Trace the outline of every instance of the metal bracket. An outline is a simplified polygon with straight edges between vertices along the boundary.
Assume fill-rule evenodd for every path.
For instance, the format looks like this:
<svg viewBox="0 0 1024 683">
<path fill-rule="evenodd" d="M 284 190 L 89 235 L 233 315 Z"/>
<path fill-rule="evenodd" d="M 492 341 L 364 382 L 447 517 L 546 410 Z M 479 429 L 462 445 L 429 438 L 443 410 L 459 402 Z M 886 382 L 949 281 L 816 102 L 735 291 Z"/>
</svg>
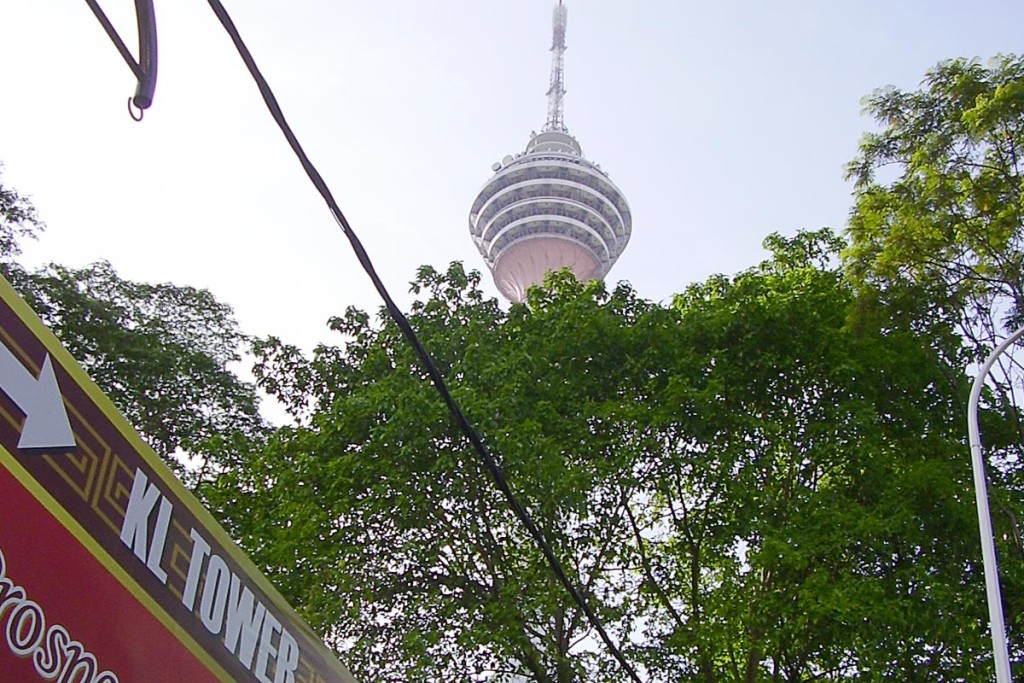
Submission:
<svg viewBox="0 0 1024 683">
<path fill-rule="evenodd" d="M 135 0 L 139 43 L 139 57 L 137 62 L 101 8 L 96 0 L 85 0 L 136 77 L 138 82 L 135 94 L 130 101 L 140 112 L 136 120 L 141 120 L 141 113 L 152 104 L 157 79 L 157 33 L 152 0 Z"/>
</svg>

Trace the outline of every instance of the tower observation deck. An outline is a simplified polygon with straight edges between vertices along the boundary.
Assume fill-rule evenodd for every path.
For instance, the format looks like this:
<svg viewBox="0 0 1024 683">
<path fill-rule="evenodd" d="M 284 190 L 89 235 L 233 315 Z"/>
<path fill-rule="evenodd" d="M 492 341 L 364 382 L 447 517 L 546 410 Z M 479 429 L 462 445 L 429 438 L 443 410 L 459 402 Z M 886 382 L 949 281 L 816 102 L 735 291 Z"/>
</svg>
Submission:
<svg viewBox="0 0 1024 683">
<path fill-rule="evenodd" d="M 623 251 L 631 235 L 632 217 L 625 196 L 600 167 L 584 158 L 580 144 L 568 131 L 563 120 L 566 9 L 561 0 L 554 10 L 551 79 L 548 94 L 548 119 L 541 133 L 532 136 L 524 152 L 508 156 L 491 167 L 495 174 L 480 190 L 470 210 L 469 225 L 471 236 L 491 272 L 500 293 L 512 302 L 523 302 L 529 287 L 540 284 L 547 272 L 569 267 L 580 281 L 604 278 Z"/>
</svg>

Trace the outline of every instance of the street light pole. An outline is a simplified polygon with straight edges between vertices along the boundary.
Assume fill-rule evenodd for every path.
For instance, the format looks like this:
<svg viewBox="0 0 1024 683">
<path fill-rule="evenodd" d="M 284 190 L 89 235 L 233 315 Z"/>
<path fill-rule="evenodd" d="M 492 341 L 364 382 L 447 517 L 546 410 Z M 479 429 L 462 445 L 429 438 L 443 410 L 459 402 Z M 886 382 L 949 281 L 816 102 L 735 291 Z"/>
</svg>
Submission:
<svg viewBox="0 0 1024 683">
<path fill-rule="evenodd" d="M 992 352 L 979 371 L 974 381 L 968 407 L 968 430 L 983 557 L 990 625 L 992 637 L 997 683 L 1011 683 L 1011 677 L 992 526 L 987 494 L 987 489 L 977 411 L 981 390 L 994 362 L 1008 347 L 1024 335 L 1023 326 L 1005 340 Z"/>
</svg>

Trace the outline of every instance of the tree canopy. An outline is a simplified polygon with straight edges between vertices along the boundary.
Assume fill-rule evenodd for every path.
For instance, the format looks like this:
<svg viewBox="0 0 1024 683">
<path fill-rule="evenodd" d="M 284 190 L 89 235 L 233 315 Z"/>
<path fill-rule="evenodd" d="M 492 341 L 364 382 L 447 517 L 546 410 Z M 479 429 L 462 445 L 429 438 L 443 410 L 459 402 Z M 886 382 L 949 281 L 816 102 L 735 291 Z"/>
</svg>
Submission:
<svg viewBox="0 0 1024 683">
<path fill-rule="evenodd" d="M 479 276 L 455 264 L 444 274 L 424 267 L 415 281 L 411 321 L 454 385 L 457 398 L 500 456 L 510 480 L 599 614 L 650 681 L 982 680 L 989 652 L 975 518 L 961 424 L 966 377 L 947 361 L 958 353 L 898 321 L 847 323 L 854 294 L 837 264 L 841 240 L 823 231 L 767 240 L 773 258 L 747 272 L 691 286 L 666 307 L 642 300 L 627 286 L 582 285 L 565 274 L 506 312 L 479 290 Z M 332 322 L 340 343 L 321 346 L 310 359 L 277 340 L 259 348 L 258 380 L 288 404 L 299 421 L 237 451 L 240 463 L 205 491 L 228 526 L 316 628 L 327 634 L 361 679 L 383 681 L 531 680 L 538 683 L 625 680 L 504 506 L 390 320 L 351 310 Z"/>
<path fill-rule="evenodd" d="M 865 111 L 873 117 L 879 129 L 863 137 L 857 157 L 848 167 L 848 177 L 856 183 L 849 226 L 849 245 L 844 254 L 845 271 L 859 292 L 856 317 L 881 317 L 911 324 L 934 337 L 955 336 L 966 352 L 959 364 L 980 363 L 1010 332 L 1024 324 L 1024 76 L 1024 56 L 1000 55 L 988 62 L 962 59 L 944 61 L 928 72 L 919 90 L 908 92 L 893 88 L 880 89 L 865 100 Z M 983 400 L 993 411 L 982 431 L 989 461 L 988 477 L 997 484 L 991 491 L 998 536 L 1012 541 L 1000 569 L 1004 581 L 1019 581 L 1024 545 L 1019 519 L 1024 433 L 1020 419 L 1021 365 L 1012 348 L 993 369 Z M 1019 630 L 1022 607 L 1019 594 L 1004 598 L 1012 630 Z"/>
<path fill-rule="evenodd" d="M 23 291 L 33 308 L 151 446 L 188 479 L 197 473 L 182 469 L 175 455 L 197 455 L 208 440 L 236 432 L 251 436 L 263 429 L 255 386 L 239 379 L 233 368 L 251 341 L 238 327 L 230 307 L 218 301 L 209 291 L 166 283 L 156 284 L 138 283 L 121 278 L 107 261 L 76 269 L 53 264 L 29 273 Z"/>
<path fill-rule="evenodd" d="M 258 412 L 258 398 L 255 386 L 240 379 L 233 369 L 252 340 L 240 330 L 230 307 L 216 299 L 209 291 L 167 283 L 157 284 L 138 283 L 121 278 L 109 262 L 98 262 L 79 269 L 55 264 L 28 270 L 17 261 L 20 239 L 37 236 L 45 228 L 30 200 L 0 180 L 0 269 L 59 339 L 159 455 L 189 483 L 211 474 L 208 467 L 226 465 L 208 460 L 212 453 L 206 444 L 236 433 L 251 437 L 266 427 Z M 197 467 L 184 469 L 181 458 L 198 457 Z"/>
<path fill-rule="evenodd" d="M 0 261 L 10 263 L 12 259 L 21 253 L 20 240 L 25 237 L 35 238 L 45 227 L 30 199 L 13 188 L 6 186 L 0 182 Z M 0 165 L 0 181 L 2 180 L 2 165 Z"/>
<path fill-rule="evenodd" d="M 926 75 L 922 89 L 910 93 L 894 88 L 880 89 L 865 100 L 865 110 L 879 124 L 879 130 L 865 136 L 856 159 L 848 166 L 848 178 L 855 182 L 855 202 L 849 225 L 851 244 L 846 254 L 849 272 L 857 282 L 873 289 L 885 301 L 924 305 L 927 317 L 954 320 L 975 348 L 992 347 L 997 336 L 1024 324 L 1024 65 L 1024 57 L 1004 55 L 984 66 L 976 60 L 957 59 L 940 63 Z M 911 286 L 924 292 L 915 298 L 901 295 Z"/>
</svg>

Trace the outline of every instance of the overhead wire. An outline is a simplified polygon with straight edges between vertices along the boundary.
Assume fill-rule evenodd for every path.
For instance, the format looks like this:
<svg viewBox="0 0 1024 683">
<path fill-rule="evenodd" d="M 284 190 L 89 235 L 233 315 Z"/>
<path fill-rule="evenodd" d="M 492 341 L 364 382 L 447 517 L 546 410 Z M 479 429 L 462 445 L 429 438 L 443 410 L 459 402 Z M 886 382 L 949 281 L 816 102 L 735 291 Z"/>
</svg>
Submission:
<svg viewBox="0 0 1024 683">
<path fill-rule="evenodd" d="M 621 667 L 635 683 L 643 683 L 633 667 L 610 636 L 586 599 L 569 578 L 543 532 L 513 493 L 500 465 L 464 414 L 449 390 L 443 377 L 430 355 L 422 345 L 408 320 L 395 303 L 376 271 L 367 253 L 319 172 L 309 159 L 287 121 L 275 96 L 227 11 L 219 0 L 208 0 L 209 4 L 231 39 L 257 86 L 268 109 L 309 178 L 327 205 L 332 215 L 349 242 L 359 262 L 369 277 L 383 301 L 388 312 L 414 350 L 424 369 L 461 430 L 473 446 L 509 506 L 541 551 L 555 576 L 586 616 L 589 623 Z"/>
</svg>

